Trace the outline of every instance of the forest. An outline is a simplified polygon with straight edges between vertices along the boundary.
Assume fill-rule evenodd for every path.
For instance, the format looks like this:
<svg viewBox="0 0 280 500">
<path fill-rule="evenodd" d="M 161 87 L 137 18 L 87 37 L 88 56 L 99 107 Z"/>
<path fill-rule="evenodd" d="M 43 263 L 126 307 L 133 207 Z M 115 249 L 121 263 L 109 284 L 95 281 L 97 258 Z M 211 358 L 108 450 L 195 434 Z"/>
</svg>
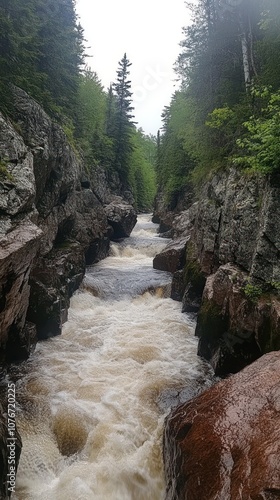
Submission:
<svg viewBox="0 0 280 500">
<path fill-rule="evenodd" d="M 122 183 L 132 189 L 138 211 L 151 209 L 157 186 L 172 210 L 183 192 L 191 188 L 194 192 L 202 181 L 215 171 L 236 166 L 247 174 L 270 175 L 280 169 L 280 68 L 279 64 L 280 38 L 280 0 L 200 0 L 186 3 L 186 8 L 192 11 L 192 23 L 184 28 L 180 51 L 175 67 L 180 86 L 163 112 L 163 126 L 157 138 L 145 134 L 133 120 L 133 99 L 129 74 L 131 63 L 125 53 L 119 62 L 114 82 L 109 89 L 104 89 L 96 73 L 86 65 L 86 54 L 84 34 L 76 13 L 74 0 L 0 0 L 0 110 L 13 117 L 12 84 L 21 87 L 40 103 L 51 116 L 61 124 L 70 141 L 84 159 L 89 171 L 99 164 L 105 167 L 109 177 L 116 172 Z"/>
<path fill-rule="evenodd" d="M 116 75 L 112 75 L 112 86 L 108 89 L 104 89 L 96 73 L 87 66 L 84 34 L 75 10 L 75 0 L 1 0 L 0 5 L 0 111 L 13 120 L 13 85 L 20 87 L 40 103 L 48 114 L 62 126 L 71 144 L 84 161 L 88 172 L 100 164 L 106 169 L 109 181 L 113 174 L 117 174 L 124 190 L 128 188 L 133 192 L 136 208 L 140 211 L 151 209 L 155 193 L 156 138 L 143 132 L 134 121 L 131 88 L 129 77 L 130 62 L 125 53 L 116 67 Z M 1 166 L 5 164 L 5 159 L 0 158 Z M 4 166 L 1 171 L 3 176 L 5 172 Z"/>
<path fill-rule="evenodd" d="M 234 167 L 242 169 L 245 175 L 272 175 L 280 169 L 280 69 L 279 61 L 280 45 L 280 0 L 200 0 L 195 3 L 187 1 L 187 7 L 192 12 L 192 23 L 184 28 L 180 54 L 175 65 L 181 88 L 173 95 L 170 105 L 165 108 L 163 114 L 163 131 L 158 136 L 157 172 L 160 189 L 171 209 L 175 207 L 178 199 L 189 189 L 196 191 L 202 182 L 219 170 Z"/>
</svg>

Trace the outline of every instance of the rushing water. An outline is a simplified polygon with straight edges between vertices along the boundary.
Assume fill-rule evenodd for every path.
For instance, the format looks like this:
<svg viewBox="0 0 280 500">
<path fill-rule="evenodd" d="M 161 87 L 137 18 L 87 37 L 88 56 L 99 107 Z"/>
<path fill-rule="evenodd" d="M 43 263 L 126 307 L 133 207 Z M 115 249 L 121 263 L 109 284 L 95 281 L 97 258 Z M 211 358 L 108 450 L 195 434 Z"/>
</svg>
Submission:
<svg viewBox="0 0 280 500">
<path fill-rule="evenodd" d="M 168 405 L 180 402 L 189 392 L 209 383 L 210 372 L 196 354 L 197 342 L 193 334 L 193 321 L 186 315 L 181 313 L 181 304 L 167 298 L 171 279 L 168 273 L 152 270 L 152 257 L 166 245 L 166 241 L 156 235 L 156 227 L 147 216 L 142 216 L 129 239 L 111 246 L 111 256 L 88 269 L 81 289 L 72 297 L 68 320 L 63 329 L 63 335 L 38 344 L 35 354 L 17 372 L 17 396 L 18 402 L 17 423 L 23 442 L 23 446 L 17 480 L 17 491 L 13 498 L 20 500 L 163 500 L 165 491 L 161 448 L 163 424 Z"/>
</svg>

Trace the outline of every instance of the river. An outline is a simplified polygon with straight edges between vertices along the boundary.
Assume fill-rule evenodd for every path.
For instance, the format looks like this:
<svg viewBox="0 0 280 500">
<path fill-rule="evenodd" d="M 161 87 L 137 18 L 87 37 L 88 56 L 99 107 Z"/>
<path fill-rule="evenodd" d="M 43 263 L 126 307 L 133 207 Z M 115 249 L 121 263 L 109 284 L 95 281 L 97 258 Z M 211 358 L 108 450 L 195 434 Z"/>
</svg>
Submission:
<svg viewBox="0 0 280 500">
<path fill-rule="evenodd" d="M 169 299 L 171 275 L 152 269 L 152 257 L 168 243 L 156 234 L 157 227 L 147 215 L 141 215 L 130 238 L 111 245 L 110 257 L 88 268 L 81 288 L 72 297 L 68 320 L 64 326 L 62 335 L 40 343 L 29 360 L 13 371 L 17 381 L 17 423 L 23 442 L 23 446 L 17 478 L 16 500 L 164 500 L 165 488 L 162 459 L 162 445 L 163 423 L 169 407 L 187 399 L 192 394 L 211 384 L 211 369 L 196 355 L 197 340 L 194 336 L 193 318 L 181 313 L 181 304 Z"/>
</svg>

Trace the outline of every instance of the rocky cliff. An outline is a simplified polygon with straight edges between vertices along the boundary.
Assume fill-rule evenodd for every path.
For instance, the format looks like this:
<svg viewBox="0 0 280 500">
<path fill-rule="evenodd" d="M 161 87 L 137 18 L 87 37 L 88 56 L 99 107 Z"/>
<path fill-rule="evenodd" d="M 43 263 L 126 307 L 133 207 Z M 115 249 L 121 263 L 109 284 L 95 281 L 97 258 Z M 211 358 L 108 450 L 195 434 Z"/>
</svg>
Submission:
<svg viewBox="0 0 280 500">
<path fill-rule="evenodd" d="M 280 280 L 280 176 L 276 175 L 269 178 L 254 176 L 232 169 L 217 174 L 203 186 L 195 202 L 190 203 L 190 197 L 185 196 L 186 210 L 178 212 L 182 205 L 182 199 L 177 208 L 177 213 L 167 211 L 160 200 L 156 209 L 156 216 L 160 218 L 165 229 L 169 229 L 175 239 L 187 238 L 185 246 L 185 264 L 174 274 L 173 289 L 174 298 L 183 300 L 183 311 L 199 311 L 196 332 L 199 339 L 198 353 L 211 362 L 217 374 L 221 375 L 237 371 L 266 352 L 280 348 L 280 302 L 279 298 Z M 158 256 L 153 264 L 157 267 Z"/>
<path fill-rule="evenodd" d="M 122 191 L 120 183 L 115 179 L 116 193 L 112 193 L 105 172 L 99 167 L 89 174 L 85 168 L 80 156 L 70 144 L 61 127 L 54 123 L 38 104 L 20 89 L 14 89 L 15 113 L 13 122 L 0 114 L 0 367 L 3 377 L 9 364 L 26 359 L 34 348 L 37 340 L 60 334 L 62 325 L 66 319 L 71 295 L 79 286 L 83 278 L 86 264 L 91 264 L 108 255 L 109 239 L 128 236 L 136 222 L 136 213 L 133 207 L 119 195 Z M 0 440 L 2 461 L 0 465 L 0 498 L 7 498 L 7 417 L 4 379 L 1 387 L 3 411 L 0 418 Z M 20 439 L 17 435 L 17 463 L 20 453 Z M 126 199 L 132 195 L 127 192 Z"/>
<path fill-rule="evenodd" d="M 91 264 L 106 256 L 110 240 L 119 228 L 123 236 L 128 236 L 136 221 L 136 213 L 132 206 L 111 192 L 104 171 L 94 172 L 91 177 L 86 171 L 79 156 L 71 146 L 61 127 L 54 123 L 38 104 L 20 89 L 15 89 L 15 123 L 0 115 L 0 155 L 1 161 L 0 196 L 0 284 L 1 288 L 0 311 L 1 338 L 0 355 L 1 366 L 28 357 L 37 339 L 60 334 L 62 322 L 66 319 L 70 296 L 79 285 L 83 277 L 86 264 Z M 107 216 L 107 211 L 115 213 L 111 221 Z"/>
<path fill-rule="evenodd" d="M 173 270 L 172 297 L 183 302 L 183 311 L 198 312 L 196 334 L 199 338 L 198 354 L 209 360 L 217 374 L 223 376 L 237 372 L 193 400 L 175 409 L 166 420 L 164 443 L 164 452 L 168 500 L 198 499 L 217 500 L 277 499 L 280 494 L 279 445 L 279 352 L 266 352 L 280 350 L 280 175 L 267 178 L 248 175 L 233 169 L 215 175 L 203 186 L 195 200 L 185 194 L 173 211 L 168 210 L 159 195 L 155 215 L 161 222 L 161 228 L 175 239 L 168 248 L 154 259 L 154 266 L 163 269 L 168 265 Z"/>
</svg>

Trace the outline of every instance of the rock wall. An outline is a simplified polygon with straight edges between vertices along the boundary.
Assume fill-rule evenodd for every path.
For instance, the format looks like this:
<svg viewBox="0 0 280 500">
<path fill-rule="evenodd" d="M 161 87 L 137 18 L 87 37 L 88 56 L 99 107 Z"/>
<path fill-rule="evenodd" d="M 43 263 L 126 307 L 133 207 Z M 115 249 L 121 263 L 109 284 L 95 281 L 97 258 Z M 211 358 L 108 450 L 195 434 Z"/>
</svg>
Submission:
<svg viewBox="0 0 280 500">
<path fill-rule="evenodd" d="M 280 350 L 280 174 L 268 178 L 249 175 L 234 169 L 216 173 L 191 201 L 186 195 L 173 209 L 165 204 L 161 193 L 157 196 L 155 216 L 162 230 L 174 238 L 169 252 L 165 251 L 154 258 L 154 266 L 163 269 L 173 267 L 172 298 L 183 301 L 182 311 L 198 313 L 196 334 L 199 338 L 198 354 L 210 361 L 217 375 L 224 376 L 237 372 L 189 402 L 176 408 L 166 420 L 164 440 L 164 455 L 167 489 L 166 500 L 236 500 L 259 499 L 273 500 L 280 497 L 279 440 L 279 393 L 280 353 L 271 351 Z"/>
<path fill-rule="evenodd" d="M 107 181 L 105 172 L 101 169 L 89 176 L 79 156 L 71 146 L 61 127 L 54 123 L 38 104 L 20 89 L 14 89 L 15 123 L 0 115 L 0 327 L 0 364 L 5 369 L 5 364 L 27 358 L 34 347 L 37 338 L 42 339 L 61 333 L 62 322 L 66 320 L 70 297 L 82 281 L 86 264 L 92 264 L 107 255 L 110 238 L 117 229 L 125 225 L 125 237 L 129 235 L 136 221 L 136 213 L 132 206 L 121 198 L 113 195 Z M 106 211 L 107 205 L 120 216 L 111 226 Z"/>
<path fill-rule="evenodd" d="M 233 169 L 217 174 L 203 186 L 197 199 L 185 210 L 178 213 L 167 212 L 161 201 L 157 206 L 157 217 L 162 217 L 163 225 L 168 225 L 174 238 L 189 237 L 186 247 L 186 265 L 175 273 L 173 283 L 174 297 L 183 301 L 183 311 L 199 311 L 196 333 L 199 337 L 198 353 L 211 362 L 217 374 L 222 375 L 238 371 L 256 358 L 269 351 L 280 348 L 280 302 L 279 298 L 280 280 L 280 178 L 279 174 L 269 178 L 254 176 Z"/>
</svg>

